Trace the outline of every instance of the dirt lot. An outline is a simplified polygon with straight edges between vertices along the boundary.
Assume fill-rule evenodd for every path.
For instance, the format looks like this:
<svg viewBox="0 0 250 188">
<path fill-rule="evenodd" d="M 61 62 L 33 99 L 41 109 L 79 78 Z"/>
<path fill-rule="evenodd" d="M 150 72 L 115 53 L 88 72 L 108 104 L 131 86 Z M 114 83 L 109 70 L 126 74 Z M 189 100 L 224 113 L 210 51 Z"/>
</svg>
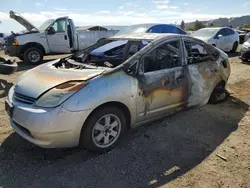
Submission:
<svg viewBox="0 0 250 188">
<path fill-rule="evenodd" d="M 209 187 L 213 188 L 226 187 L 236 188 L 241 187 L 250 187 L 250 112 L 249 108 L 250 102 L 250 65 L 240 63 L 236 53 L 230 58 L 232 73 L 228 86 L 231 96 L 228 101 L 218 105 L 209 105 L 184 111 L 164 119 L 131 131 L 123 142 L 114 150 L 106 154 L 97 156 L 80 149 L 52 149 L 48 150 L 39 148 L 25 141 L 13 131 L 9 124 L 7 115 L 4 111 L 4 103 L 3 92 L 0 101 L 0 187 L 115 187 L 191 187 Z M 1 87 L 8 89 L 24 71 L 33 67 L 21 62 L 17 73 L 10 76 L 0 76 Z"/>
</svg>

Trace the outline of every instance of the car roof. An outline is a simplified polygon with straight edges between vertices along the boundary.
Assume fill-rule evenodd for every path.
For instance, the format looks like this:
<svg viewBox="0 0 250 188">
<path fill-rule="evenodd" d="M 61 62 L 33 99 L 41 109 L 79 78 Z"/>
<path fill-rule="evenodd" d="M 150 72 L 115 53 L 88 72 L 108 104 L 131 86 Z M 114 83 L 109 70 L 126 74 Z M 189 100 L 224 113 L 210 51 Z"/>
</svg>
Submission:
<svg viewBox="0 0 250 188">
<path fill-rule="evenodd" d="M 136 34 L 127 34 L 114 36 L 109 39 L 118 40 L 146 40 L 150 41 L 162 38 L 174 36 L 181 36 L 180 34 L 166 33 L 140 33 Z"/>
<path fill-rule="evenodd" d="M 199 30 L 216 30 L 225 29 L 229 29 L 233 30 L 233 28 L 227 27 L 206 27 L 208 28 L 203 28 Z"/>
</svg>

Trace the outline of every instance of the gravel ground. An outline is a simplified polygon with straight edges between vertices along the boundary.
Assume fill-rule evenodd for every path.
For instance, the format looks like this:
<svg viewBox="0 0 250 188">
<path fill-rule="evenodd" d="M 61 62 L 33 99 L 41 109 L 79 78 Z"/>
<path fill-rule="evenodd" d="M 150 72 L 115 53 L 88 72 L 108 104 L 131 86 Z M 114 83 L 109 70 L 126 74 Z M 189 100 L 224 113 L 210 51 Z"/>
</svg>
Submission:
<svg viewBox="0 0 250 188">
<path fill-rule="evenodd" d="M 218 105 L 208 105 L 183 111 L 172 116 L 130 131 L 127 136 L 117 148 L 110 152 L 103 155 L 94 155 L 86 151 L 77 148 L 69 149 L 42 149 L 29 143 L 13 132 L 4 109 L 3 89 L 8 89 L 24 71 L 33 67 L 20 62 L 18 72 L 10 76 L 0 76 L 2 87 L 0 93 L 0 186 L 5 188 L 14 187 L 117 187 L 121 188 L 126 187 L 209 187 L 213 188 L 220 187 L 250 187 L 250 139 L 250 112 L 249 108 L 250 102 L 250 65 L 240 63 L 236 53 L 230 58 L 232 73 L 228 86 L 231 96 L 228 101 Z"/>
</svg>

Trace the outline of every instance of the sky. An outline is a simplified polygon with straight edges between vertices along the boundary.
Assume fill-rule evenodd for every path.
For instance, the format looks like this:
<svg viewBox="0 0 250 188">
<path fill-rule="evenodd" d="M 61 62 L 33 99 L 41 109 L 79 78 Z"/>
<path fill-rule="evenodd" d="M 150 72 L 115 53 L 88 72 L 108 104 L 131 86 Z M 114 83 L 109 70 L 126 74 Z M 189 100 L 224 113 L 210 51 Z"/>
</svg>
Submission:
<svg viewBox="0 0 250 188">
<path fill-rule="evenodd" d="M 0 32 L 8 33 L 11 31 L 17 32 L 24 29 L 23 27 L 14 20 L 9 18 L 9 11 L 12 10 L 20 14 L 36 26 L 39 27 L 42 23 L 48 19 L 66 16 L 69 16 L 77 26 L 92 25 L 127 25 L 143 23 L 175 23 L 179 24 L 183 20 L 187 22 L 198 20 L 209 20 L 221 17 L 236 17 L 250 14 L 250 0 L 222 0 L 214 1 L 208 0 L 204 1 L 198 0 L 10 0 L 0 0 Z"/>
</svg>

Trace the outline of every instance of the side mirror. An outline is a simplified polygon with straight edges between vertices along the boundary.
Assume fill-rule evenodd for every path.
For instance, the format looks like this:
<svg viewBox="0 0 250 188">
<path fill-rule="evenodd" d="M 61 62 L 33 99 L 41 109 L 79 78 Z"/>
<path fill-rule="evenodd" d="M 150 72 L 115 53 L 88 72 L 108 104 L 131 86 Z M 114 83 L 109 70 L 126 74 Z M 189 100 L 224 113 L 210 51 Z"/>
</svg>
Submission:
<svg viewBox="0 0 250 188">
<path fill-rule="evenodd" d="M 55 31 L 53 27 L 49 27 L 47 31 L 47 34 L 51 35 L 55 34 Z"/>
<path fill-rule="evenodd" d="M 219 39 L 223 37 L 223 35 L 219 34 L 219 35 L 215 37 L 215 39 Z"/>
</svg>

